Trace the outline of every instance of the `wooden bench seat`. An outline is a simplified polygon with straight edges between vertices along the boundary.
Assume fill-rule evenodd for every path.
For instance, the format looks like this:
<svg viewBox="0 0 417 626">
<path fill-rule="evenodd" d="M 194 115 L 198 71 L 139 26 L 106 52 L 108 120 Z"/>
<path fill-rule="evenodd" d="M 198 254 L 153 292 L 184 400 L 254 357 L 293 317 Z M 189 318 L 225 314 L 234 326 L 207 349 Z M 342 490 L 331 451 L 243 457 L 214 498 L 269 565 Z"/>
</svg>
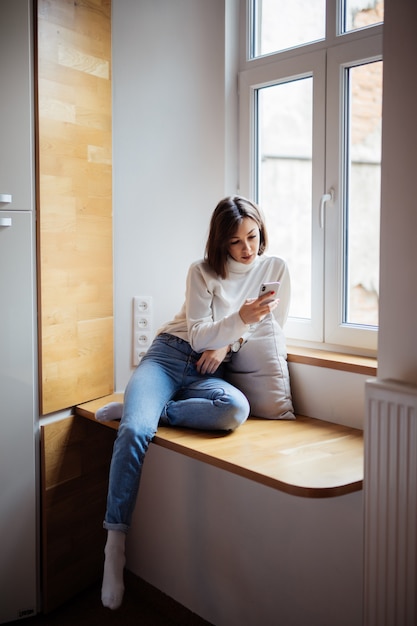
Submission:
<svg viewBox="0 0 417 626">
<path fill-rule="evenodd" d="M 295 421 L 280 421 L 251 418 L 231 434 L 164 427 L 159 428 L 153 443 L 193 458 L 290 494 L 306 497 L 325 497 L 336 496 L 360 490 L 363 483 L 363 431 L 310 417 L 298 416 Z M 114 394 L 76 406 L 76 414 L 94 420 L 96 411 L 109 402 L 122 401 L 124 394 Z M 97 422 L 117 430 L 119 421 L 107 422 Z"/>
</svg>

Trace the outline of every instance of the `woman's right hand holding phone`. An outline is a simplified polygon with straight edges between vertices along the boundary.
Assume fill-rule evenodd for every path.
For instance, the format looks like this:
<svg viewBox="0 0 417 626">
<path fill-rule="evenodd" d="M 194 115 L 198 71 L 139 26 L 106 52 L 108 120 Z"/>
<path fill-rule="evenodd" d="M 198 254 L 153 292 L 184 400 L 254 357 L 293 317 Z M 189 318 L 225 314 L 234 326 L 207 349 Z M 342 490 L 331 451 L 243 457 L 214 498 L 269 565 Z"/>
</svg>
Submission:
<svg viewBox="0 0 417 626">
<path fill-rule="evenodd" d="M 239 310 L 240 317 L 245 324 L 254 324 L 264 319 L 266 315 L 274 310 L 277 306 L 279 302 L 279 299 L 275 299 L 271 300 L 271 296 L 275 296 L 274 292 L 268 292 L 255 299 L 250 299 L 246 300 Z"/>
</svg>

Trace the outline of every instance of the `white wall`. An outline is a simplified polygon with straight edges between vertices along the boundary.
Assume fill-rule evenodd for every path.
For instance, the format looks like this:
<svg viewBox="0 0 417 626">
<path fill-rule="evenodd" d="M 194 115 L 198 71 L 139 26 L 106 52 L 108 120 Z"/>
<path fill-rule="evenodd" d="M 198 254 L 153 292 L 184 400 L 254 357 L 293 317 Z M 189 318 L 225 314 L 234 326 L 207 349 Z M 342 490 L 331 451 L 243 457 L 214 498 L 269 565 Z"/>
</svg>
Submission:
<svg viewBox="0 0 417 626">
<path fill-rule="evenodd" d="M 289 362 L 289 368 L 292 394 L 295 413 L 363 430 L 363 422 L 365 406 L 365 382 L 370 377 L 362 374 L 355 373 L 297 363 Z"/>
<path fill-rule="evenodd" d="M 216 626 L 360 626 L 362 611 L 362 527 L 363 523 L 362 492 L 331 498 L 303 498 L 286 494 L 152 444 L 144 464 L 142 480 L 132 530 L 128 536 L 128 568 Z"/>
<path fill-rule="evenodd" d="M 380 296 L 380 319 L 378 365 L 378 378 L 391 379 L 417 384 L 417 282 L 416 278 L 417 258 L 417 211 L 416 162 L 417 128 L 416 118 L 417 106 L 417 84 L 414 78 L 417 53 L 417 39 L 415 35 L 415 27 L 417 23 L 417 5 L 415 0 L 392 0 L 387 2 L 384 32 L 384 77 L 381 233 Z"/>
<path fill-rule="evenodd" d="M 235 107 L 236 94 L 225 72 L 225 0 L 114 0 L 113 5 L 114 186 L 115 364 L 115 390 L 123 390 L 131 374 L 132 296 L 149 295 L 153 297 L 155 331 L 179 310 L 184 297 L 186 272 L 190 263 L 203 256 L 210 214 L 223 195 L 235 192 L 235 166 L 225 160 L 236 153 L 236 136 L 230 123 Z M 227 56 L 226 61 L 232 77 L 234 58 Z M 231 132 L 225 133 L 226 115 Z"/>
</svg>

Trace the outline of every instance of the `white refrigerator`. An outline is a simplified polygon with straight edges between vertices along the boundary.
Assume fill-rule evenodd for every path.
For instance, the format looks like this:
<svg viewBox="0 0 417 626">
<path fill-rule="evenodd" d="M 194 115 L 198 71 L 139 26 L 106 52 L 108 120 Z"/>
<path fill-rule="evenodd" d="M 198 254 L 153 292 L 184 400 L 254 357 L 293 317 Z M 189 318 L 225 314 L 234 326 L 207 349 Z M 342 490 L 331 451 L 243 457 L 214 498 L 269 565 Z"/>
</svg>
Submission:
<svg viewBox="0 0 417 626">
<path fill-rule="evenodd" d="M 33 136 L 33 61 L 32 0 L 0 0 L 0 623 L 16 620 L 35 614 L 38 610 L 38 589 L 39 485 L 36 321 L 34 163 Z"/>
</svg>

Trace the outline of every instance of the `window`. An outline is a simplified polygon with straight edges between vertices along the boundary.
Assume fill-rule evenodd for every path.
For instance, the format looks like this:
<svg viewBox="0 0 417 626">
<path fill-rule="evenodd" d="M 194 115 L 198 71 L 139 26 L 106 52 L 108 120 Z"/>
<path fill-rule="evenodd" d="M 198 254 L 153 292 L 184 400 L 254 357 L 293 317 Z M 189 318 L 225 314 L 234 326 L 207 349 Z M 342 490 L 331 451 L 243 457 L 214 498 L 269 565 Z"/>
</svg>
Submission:
<svg viewBox="0 0 417 626">
<path fill-rule="evenodd" d="M 344 126 L 345 158 L 344 167 L 345 192 L 344 197 L 345 205 L 344 209 L 345 219 L 344 234 L 345 238 L 344 253 L 345 262 L 343 279 L 345 308 L 343 312 L 343 322 L 353 324 L 378 325 L 378 277 L 380 193 L 382 97 L 382 61 L 373 62 L 346 68 L 344 75 L 346 114 Z M 373 226 L 367 229 L 364 220 Z"/>
<path fill-rule="evenodd" d="M 311 0 L 307 2 L 303 0 L 262 0 L 252 3 L 252 37 L 251 42 L 253 58 L 254 57 L 276 52 L 325 38 L 325 20 L 326 0 Z"/>
<path fill-rule="evenodd" d="M 312 176 L 313 78 L 310 76 L 286 82 L 278 83 L 257 89 L 257 132 L 258 142 L 257 151 L 258 161 L 256 169 L 257 178 L 256 183 L 259 199 L 268 215 L 269 228 L 273 234 L 270 252 L 279 255 L 279 251 L 285 250 L 295 276 L 301 277 L 304 269 L 311 257 L 311 209 L 312 199 L 311 186 Z M 300 318 L 311 318 L 311 279 L 294 281 L 291 315 Z M 285 207 L 285 211 L 280 211 L 278 207 Z"/>
<path fill-rule="evenodd" d="M 366 0 L 345 0 L 341 7 L 342 11 L 342 32 L 344 33 L 361 28 L 365 28 L 383 22 L 384 10 L 384 4 L 382 1 Z"/>
<path fill-rule="evenodd" d="M 379 235 L 382 77 L 382 30 L 383 4 L 380 0 L 313 0 L 295 0 L 289 3 L 284 0 L 248 0 L 248 57 L 240 73 L 240 191 L 257 200 L 265 211 L 270 237 L 269 252 L 286 258 L 292 278 L 292 302 L 286 332 L 288 339 L 373 354 L 376 349 L 378 317 Z"/>
</svg>

